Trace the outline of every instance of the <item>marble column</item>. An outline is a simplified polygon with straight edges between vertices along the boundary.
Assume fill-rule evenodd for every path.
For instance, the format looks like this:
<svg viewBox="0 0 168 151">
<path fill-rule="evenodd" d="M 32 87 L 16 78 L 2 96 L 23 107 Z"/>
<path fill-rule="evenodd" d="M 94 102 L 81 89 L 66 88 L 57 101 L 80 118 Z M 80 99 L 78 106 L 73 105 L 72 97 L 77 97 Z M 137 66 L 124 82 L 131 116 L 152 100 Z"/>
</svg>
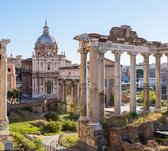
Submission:
<svg viewBox="0 0 168 151">
<path fill-rule="evenodd" d="M 129 52 L 130 58 L 130 112 L 136 112 L 136 88 L 137 90 L 136 83 L 136 56 L 137 54 L 132 52 L 130 54 Z"/>
<path fill-rule="evenodd" d="M 120 114 L 121 112 L 121 69 L 120 60 L 121 52 L 116 51 L 112 52 L 114 53 L 115 59 L 115 64 L 114 79 L 114 111 L 116 114 Z"/>
<path fill-rule="evenodd" d="M 79 120 L 82 121 L 88 121 L 87 110 L 87 71 L 86 73 L 87 69 L 87 55 L 88 51 L 84 48 L 81 48 L 79 51 L 81 56 L 80 61 L 81 61 L 80 64 L 80 116 Z"/>
<path fill-rule="evenodd" d="M 100 125 L 99 122 L 99 108 L 98 91 L 98 50 L 97 46 L 96 46 L 92 46 L 94 47 L 90 49 L 90 61 L 89 59 L 90 73 L 89 77 L 90 79 L 90 91 L 89 108 L 89 124 L 92 125 Z M 96 45 L 96 41 L 97 42 L 95 39 L 94 44 L 95 45 Z"/>
<path fill-rule="evenodd" d="M 161 111 L 161 93 L 162 95 L 161 88 L 161 72 L 160 65 L 161 61 L 160 60 L 162 55 L 160 54 L 156 54 L 154 55 L 155 57 L 155 61 L 156 59 L 155 66 L 155 70 L 156 84 L 155 92 L 156 96 L 156 103 L 155 110 L 157 111 Z"/>
<path fill-rule="evenodd" d="M 104 50 L 100 49 L 102 50 L 99 50 L 98 61 L 98 85 L 99 101 L 99 117 L 100 121 L 104 116 L 105 104 L 105 70 L 104 65 L 105 67 L 104 62 L 104 52 L 105 54 Z"/>
<path fill-rule="evenodd" d="M 144 59 L 143 66 L 144 71 L 143 69 L 144 72 L 143 73 L 144 78 L 143 89 L 144 93 L 143 100 L 143 109 L 145 112 L 149 112 L 150 111 L 149 96 L 149 54 L 145 54 L 147 53 L 143 54 L 142 54 Z"/>
</svg>

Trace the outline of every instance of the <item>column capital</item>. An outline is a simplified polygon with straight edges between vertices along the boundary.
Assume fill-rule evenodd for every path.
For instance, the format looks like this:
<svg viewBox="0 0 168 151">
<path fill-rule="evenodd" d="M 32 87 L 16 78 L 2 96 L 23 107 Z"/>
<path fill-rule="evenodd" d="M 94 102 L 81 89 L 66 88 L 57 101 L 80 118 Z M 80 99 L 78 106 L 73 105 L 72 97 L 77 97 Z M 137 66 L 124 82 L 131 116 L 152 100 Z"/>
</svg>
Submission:
<svg viewBox="0 0 168 151">
<path fill-rule="evenodd" d="M 89 51 L 85 48 L 82 48 L 78 49 L 78 52 L 81 54 L 87 54 L 88 52 Z"/>
<path fill-rule="evenodd" d="M 103 49 L 99 49 L 98 47 L 98 54 L 100 55 L 104 55 L 105 54 L 105 50 Z"/>
<path fill-rule="evenodd" d="M 110 51 L 113 52 L 111 53 L 117 56 L 119 56 L 124 52 L 120 51 L 116 51 L 118 50 L 114 51 Z"/>
<path fill-rule="evenodd" d="M 137 52 L 128 52 L 127 54 L 131 56 L 135 56 L 139 53 Z"/>
<path fill-rule="evenodd" d="M 162 57 L 162 54 L 154 54 L 154 57 L 158 58 Z"/>
<path fill-rule="evenodd" d="M 152 54 L 148 53 L 141 53 L 141 55 L 145 58 L 150 58 L 148 57 Z"/>
</svg>

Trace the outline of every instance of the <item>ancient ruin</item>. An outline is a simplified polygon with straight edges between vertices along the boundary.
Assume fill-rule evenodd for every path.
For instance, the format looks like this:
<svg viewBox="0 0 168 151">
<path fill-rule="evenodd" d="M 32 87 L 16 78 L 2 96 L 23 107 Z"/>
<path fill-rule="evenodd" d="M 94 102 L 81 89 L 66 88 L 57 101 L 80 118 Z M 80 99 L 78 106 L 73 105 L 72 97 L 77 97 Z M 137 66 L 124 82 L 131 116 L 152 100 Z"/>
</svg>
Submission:
<svg viewBox="0 0 168 151">
<path fill-rule="evenodd" d="M 0 81 L 0 137 L 5 146 L 6 151 L 7 150 L 11 150 L 11 144 L 8 139 L 8 125 L 7 108 L 7 60 L 6 47 L 10 40 L 4 39 L 0 41 L 0 74 L 1 72 Z"/>
<path fill-rule="evenodd" d="M 104 54 L 109 51 L 114 54 L 115 58 L 115 68 L 114 91 L 114 111 L 117 115 L 121 115 L 121 77 L 120 58 L 123 52 L 127 52 L 130 57 L 130 112 L 136 112 L 136 58 L 137 54 L 141 54 L 144 59 L 143 63 L 144 69 L 144 101 L 143 108 L 144 112 L 150 112 L 149 99 L 149 59 L 150 55 L 154 55 L 156 62 L 156 103 L 155 110 L 160 112 L 161 108 L 161 99 L 160 64 L 161 57 L 164 53 L 168 57 L 168 45 L 153 41 L 153 42 L 145 40 L 144 38 L 140 38 L 135 31 L 132 31 L 131 26 L 124 25 L 120 27 L 113 27 L 110 32 L 109 36 L 92 33 L 88 34 L 77 35 L 74 39 L 79 42 L 79 49 L 81 65 L 80 70 L 80 107 L 79 130 L 79 134 L 80 140 L 91 146 L 95 148 L 103 147 L 102 140 L 103 140 L 102 133 L 103 133 L 102 128 L 98 120 L 104 117 L 104 66 Z M 87 76 L 86 69 L 87 59 L 88 53 L 90 57 L 89 59 L 90 65 L 89 86 L 89 90 L 87 90 Z M 89 100 L 87 100 L 87 91 L 89 91 Z M 87 108 L 89 111 L 88 113 Z"/>
</svg>

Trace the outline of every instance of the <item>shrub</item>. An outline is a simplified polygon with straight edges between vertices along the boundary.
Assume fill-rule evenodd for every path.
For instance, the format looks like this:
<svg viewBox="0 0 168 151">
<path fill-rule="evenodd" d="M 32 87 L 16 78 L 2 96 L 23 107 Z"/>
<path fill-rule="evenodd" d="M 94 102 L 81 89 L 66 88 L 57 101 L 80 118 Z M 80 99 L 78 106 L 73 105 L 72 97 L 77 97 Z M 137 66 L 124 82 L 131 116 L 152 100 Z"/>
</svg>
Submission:
<svg viewBox="0 0 168 151">
<path fill-rule="evenodd" d="M 68 117 L 67 115 L 67 119 L 68 119 L 76 121 L 79 119 L 79 114 L 76 114 L 71 112 L 70 112 Z"/>
<path fill-rule="evenodd" d="M 47 125 L 47 121 L 43 120 L 39 120 L 41 121 L 30 122 L 31 125 L 37 127 L 43 128 Z"/>
<path fill-rule="evenodd" d="M 129 112 L 129 117 L 132 118 L 137 118 L 138 116 L 139 115 L 135 112 L 131 112 L 130 114 Z"/>
<path fill-rule="evenodd" d="M 45 117 L 47 121 L 53 120 L 51 121 L 57 121 L 59 118 L 59 113 L 55 112 L 50 112 L 46 114 L 45 113 Z"/>
<path fill-rule="evenodd" d="M 57 122 L 53 121 L 54 122 L 48 122 L 45 128 L 50 132 L 52 133 L 56 133 L 61 131 L 62 129 L 62 123 L 58 121 Z"/>
<path fill-rule="evenodd" d="M 77 132 L 77 125 L 74 121 L 68 120 L 66 122 L 65 120 L 62 124 L 62 130 L 65 131 L 67 130 L 75 132 L 76 130 Z"/>
<path fill-rule="evenodd" d="M 24 110 L 32 112 L 32 108 L 28 106 L 24 106 L 20 109 L 23 110 Z"/>
<path fill-rule="evenodd" d="M 37 138 L 35 141 L 36 149 L 40 148 L 42 143 L 42 139 L 41 138 Z"/>
</svg>

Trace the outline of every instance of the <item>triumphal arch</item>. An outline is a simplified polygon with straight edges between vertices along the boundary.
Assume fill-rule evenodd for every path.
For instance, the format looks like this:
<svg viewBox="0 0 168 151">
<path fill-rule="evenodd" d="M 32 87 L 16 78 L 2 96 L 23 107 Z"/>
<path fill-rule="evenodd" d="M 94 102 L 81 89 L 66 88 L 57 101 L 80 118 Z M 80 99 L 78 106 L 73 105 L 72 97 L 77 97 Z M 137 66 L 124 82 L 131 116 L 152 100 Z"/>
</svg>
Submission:
<svg viewBox="0 0 168 151">
<path fill-rule="evenodd" d="M 10 150 L 11 146 L 11 144 L 8 139 L 8 126 L 7 109 L 7 60 L 6 47 L 10 40 L 6 39 L 2 39 L 4 40 L 0 40 L 0 139 L 4 142 L 5 146 L 5 149 Z"/>
<path fill-rule="evenodd" d="M 113 27 L 111 30 L 109 35 L 102 35 L 93 33 L 89 34 L 83 34 L 75 36 L 74 39 L 79 42 L 79 47 L 78 51 L 80 54 L 80 64 L 81 62 L 80 71 L 80 107 L 79 130 L 79 134 L 80 140 L 93 147 L 100 148 L 102 149 L 103 145 L 101 142 L 103 142 L 103 134 L 102 127 L 99 122 L 104 116 L 104 89 L 105 85 L 104 74 L 104 56 L 107 51 L 109 51 L 114 54 L 115 62 L 115 68 L 114 91 L 114 112 L 119 115 L 121 112 L 121 73 L 120 58 L 122 53 L 126 52 L 130 57 L 130 112 L 136 112 L 136 57 L 139 53 L 143 56 L 144 80 L 144 89 L 143 108 L 144 112 L 150 112 L 149 97 L 149 59 L 150 55 L 154 55 L 156 62 L 155 74 L 156 80 L 156 104 L 155 108 L 157 112 L 161 110 L 161 80 L 160 73 L 161 75 L 160 67 L 161 57 L 164 53 L 168 58 L 168 45 L 159 42 L 153 41 L 147 41 L 146 39 L 138 37 L 137 33 L 130 28 L 132 27 L 124 25 L 120 27 Z M 87 65 L 87 59 L 89 53 L 89 57 L 90 67 L 89 76 L 88 77 L 86 71 Z M 89 79 L 89 90 L 87 90 L 87 76 Z M 87 92 L 89 92 L 89 100 L 87 100 Z"/>
</svg>

